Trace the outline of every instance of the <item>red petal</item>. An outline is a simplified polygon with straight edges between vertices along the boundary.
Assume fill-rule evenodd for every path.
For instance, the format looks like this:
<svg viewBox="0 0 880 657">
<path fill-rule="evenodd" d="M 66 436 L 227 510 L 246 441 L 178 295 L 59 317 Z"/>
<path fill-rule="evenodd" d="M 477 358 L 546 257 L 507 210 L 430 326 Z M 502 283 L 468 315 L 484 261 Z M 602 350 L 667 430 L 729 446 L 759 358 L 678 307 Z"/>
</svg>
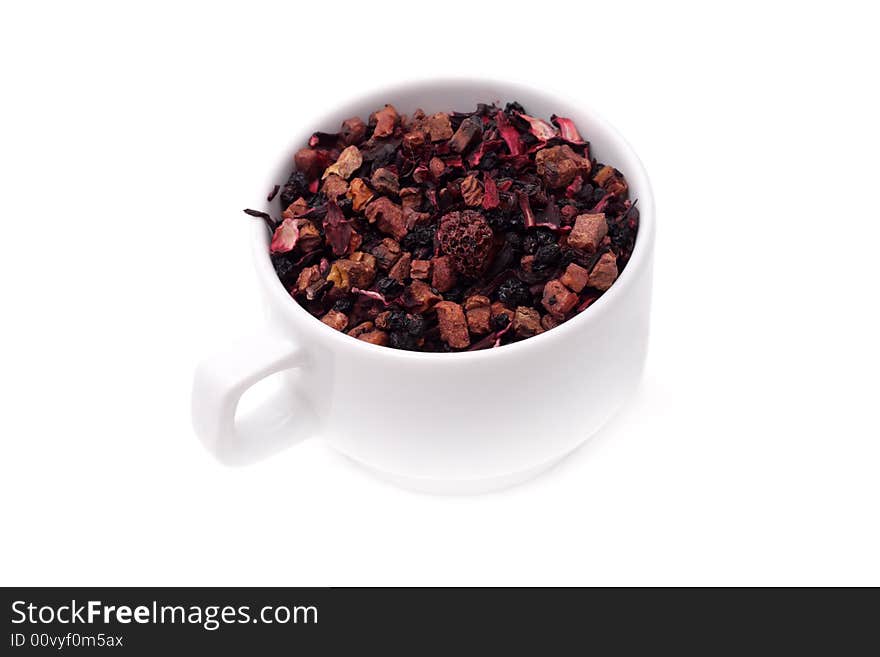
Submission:
<svg viewBox="0 0 880 657">
<path fill-rule="evenodd" d="M 524 149 L 519 134 L 516 129 L 512 126 L 503 112 L 498 111 L 495 118 L 498 130 L 507 145 L 511 155 L 515 156 L 523 153 Z"/>
<path fill-rule="evenodd" d="M 523 214 L 525 228 L 527 228 L 535 226 L 536 222 L 535 216 L 530 206 L 529 199 L 525 193 L 521 192 L 517 192 L 518 199 L 520 208 Z"/>
<path fill-rule="evenodd" d="M 527 121 L 530 125 L 530 132 L 540 140 L 545 141 L 554 138 L 558 136 L 557 130 L 550 124 L 544 120 L 520 113 L 517 113 L 521 118 Z"/>
<path fill-rule="evenodd" d="M 483 178 L 484 194 L 482 207 L 487 210 L 497 208 L 500 204 L 497 186 L 493 178 L 484 172 Z"/>
<path fill-rule="evenodd" d="M 559 129 L 559 136 L 564 140 L 572 144 L 579 145 L 587 144 L 582 138 L 572 120 L 568 118 L 552 115 L 551 120 Z"/>
<path fill-rule="evenodd" d="M 327 214 L 324 221 L 325 235 L 332 248 L 334 255 L 339 256 L 344 255 L 349 246 L 353 229 L 350 222 L 345 219 L 341 210 L 334 201 L 327 204 Z"/>
<path fill-rule="evenodd" d="M 299 230 L 295 219 L 288 218 L 281 223 L 274 232 L 270 247 L 270 253 L 286 253 L 290 251 L 295 247 L 299 237 Z"/>
</svg>

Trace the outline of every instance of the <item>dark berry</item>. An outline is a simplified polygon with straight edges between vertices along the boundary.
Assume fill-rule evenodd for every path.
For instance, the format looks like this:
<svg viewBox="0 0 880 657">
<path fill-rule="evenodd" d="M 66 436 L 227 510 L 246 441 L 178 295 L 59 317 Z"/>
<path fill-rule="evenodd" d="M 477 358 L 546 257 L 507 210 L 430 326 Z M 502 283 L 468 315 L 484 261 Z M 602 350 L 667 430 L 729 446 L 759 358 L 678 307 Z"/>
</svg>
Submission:
<svg viewBox="0 0 880 657">
<path fill-rule="evenodd" d="M 294 264 L 294 260 L 287 254 L 272 256 L 272 262 L 276 273 L 281 281 L 286 285 L 291 284 L 296 278 L 298 274 L 298 267 Z"/>
<path fill-rule="evenodd" d="M 499 313 L 501 314 L 494 315 L 491 319 L 491 323 L 493 330 L 498 331 L 502 330 L 510 323 L 510 319 L 506 313 Z"/>
<path fill-rule="evenodd" d="M 418 337 L 407 332 L 403 331 L 391 331 L 389 334 L 389 346 L 398 349 L 413 350 L 418 347 Z"/>
<path fill-rule="evenodd" d="M 432 246 L 436 227 L 432 225 L 422 225 L 416 227 L 411 231 L 400 241 L 404 249 L 411 251 L 420 246 Z"/>
<path fill-rule="evenodd" d="M 333 305 L 333 309 L 339 312 L 346 314 L 350 313 L 353 309 L 354 303 L 353 299 L 350 297 L 344 297 L 337 300 Z"/>
<path fill-rule="evenodd" d="M 404 286 L 394 278 L 388 277 L 382 277 L 377 284 L 377 291 L 383 295 L 387 299 L 391 299 L 398 296 L 403 292 Z"/>
<path fill-rule="evenodd" d="M 540 246 L 535 253 L 534 267 L 543 268 L 552 266 L 558 263 L 560 259 L 561 251 L 560 247 L 556 243 Z"/>
<path fill-rule="evenodd" d="M 300 197 L 305 197 L 309 196 L 308 185 L 308 181 L 304 173 L 299 171 L 294 171 L 290 176 L 285 184 L 281 189 L 279 197 L 279 202 L 282 208 L 285 209 Z"/>
<path fill-rule="evenodd" d="M 527 285 L 515 277 L 508 279 L 500 285 L 497 291 L 497 297 L 499 301 L 508 306 L 513 308 L 530 304 L 532 300 L 532 295 Z"/>
</svg>

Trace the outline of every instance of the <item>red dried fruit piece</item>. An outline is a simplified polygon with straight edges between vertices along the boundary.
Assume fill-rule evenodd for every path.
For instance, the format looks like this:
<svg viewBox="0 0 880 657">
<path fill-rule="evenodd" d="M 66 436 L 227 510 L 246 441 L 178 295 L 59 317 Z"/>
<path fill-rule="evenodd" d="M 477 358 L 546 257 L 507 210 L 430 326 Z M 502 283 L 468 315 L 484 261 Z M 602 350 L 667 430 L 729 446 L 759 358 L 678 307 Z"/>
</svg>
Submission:
<svg viewBox="0 0 880 657">
<path fill-rule="evenodd" d="M 270 246 L 270 253 L 276 254 L 281 253 L 286 253 L 294 249 L 299 238 L 299 229 L 295 219 L 287 218 L 276 228 Z"/>
<path fill-rule="evenodd" d="M 300 294 L 304 292 L 312 285 L 321 280 L 321 275 L 319 267 L 317 265 L 313 265 L 302 270 L 298 276 L 294 289 L 295 292 Z"/>
<path fill-rule="evenodd" d="M 321 178 L 324 179 L 331 175 L 335 174 L 346 180 L 363 164 L 363 157 L 357 146 L 352 145 L 344 149 L 340 154 L 335 163 L 326 168 Z"/>
<path fill-rule="evenodd" d="M 516 156 L 525 152 L 521 137 L 516 129 L 509 121 L 504 113 L 500 111 L 495 116 L 496 125 L 501 136 L 507 145 L 511 156 Z"/>
<path fill-rule="evenodd" d="M 355 178 L 351 183 L 348 190 L 347 195 L 352 201 L 352 209 L 356 212 L 361 212 L 368 203 L 374 198 L 375 194 L 373 190 L 369 188 L 362 178 Z"/>
<path fill-rule="evenodd" d="M 589 274 L 588 270 L 575 263 L 571 263 L 567 267 L 565 271 L 559 279 L 565 286 L 578 293 L 582 291 L 587 284 Z"/>
<path fill-rule="evenodd" d="M 459 273 L 471 276 L 479 275 L 487 266 L 493 243 L 493 233 L 488 223 L 480 212 L 472 210 L 449 212 L 441 218 L 441 223 L 436 235 L 442 253 L 451 257 L 453 265 Z"/>
<path fill-rule="evenodd" d="M 568 245 L 581 250 L 592 252 L 596 250 L 603 239 L 607 234 L 608 228 L 605 216 L 602 212 L 595 214 L 582 214 L 577 216 L 574 226 L 567 239 Z"/>
<path fill-rule="evenodd" d="M 484 173 L 483 178 L 483 184 L 484 190 L 482 207 L 487 210 L 493 209 L 498 207 L 500 203 L 498 189 L 494 179 L 488 173 Z"/>
<path fill-rule="evenodd" d="M 555 189 L 568 186 L 574 179 L 579 172 L 590 173 L 590 162 L 573 151 L 570 146 L 566 145 L 543 148 L 536 153 L 535 160 L 537 172 L 548 186 Z"/>
<path fill-rule="evenodd" d="M 478 180 L 476 174 L 471 174 L 464 178 L 460 183 L 462 197 L 466 205 L 470 207 L 476 207 L 481 205 L 483 201 L 484 193 L 483 189 Z"/>
<path fill-rule="evenodd" d="M 547 141 L 557 136 L 557 131 L 551 124 L 541 119 L 517 112 L 518 116 L 528 122 L 530 126 L 530 132 L 537 138 L 542 141 Z"/>
<path fill-rule="evenodd" d="M 397 262 L 401 255 L 402 250 L 399 244 L 390 238 L 384 238 L 381 242 L 372 249 L 372 255 L 377 258 L 379 267 L 387 271 Z"/>
<path fill-rule="evenodd" d="M 403 292 L 402 303 L 406 308 L 415 313 L 423 313 L 427 311 L 443 299 L 433 291 L 430 286 L 423 282 L 415 279 Z"/>
<path fill-rule="evenodd" d="M 398 240 L 402 239 L 407 233 L 406 222 L 401 207 L 386 197 L 379 197 L 367 205 L 365 213 L 370 223 L 376 223 L 377 227 L 380 231 L 393 237 Z"/>
<path fill-rule="evenodd" d="M 542 301 L 543 307 L 558 320 L 563 321 L 568 313 L 576 306 L 578 299 L 577 295 L 570 290 L 558 280 L 554 279 L 547 282 L 544 287 Z"/>
<path fill-rule="evenodd" d="M 328 199 L 336 200 L 348 192 L 349 186 L 345 179 L 336 174 L 332 174 L 325 179 L 321 190 Z"/>
<path fill-rule="evenodd" d="M 608 289 L 618 277 L 618 270 L 616 260 L 616 256 L 610 252 L 606 252 L 600 258 L 596 264 L 590 272 L 588 282 L 589 286 L 604 291 Z"/>
<path fill-rule="evenodd" d="M 388 273 L 389 277 L 394 279 L 401 283 L 405 282 L 405 279 L 410 277 L 410 271 L 412 258 L 410 252 L 404 252 L 397 260 L 395 264 L 391 268 Z"/>
<path fill-rule="evenodd" d="M 436 113 L 425 119 L 423 124 L 424 128 L 429 134 L 431 141 L 442 141 L 450 139 L 453 135 L 453 132 L 449 115 L 445 113 Z"/>
<path fill-rule="evenodd" d="M 435 307 L 437 314 L 441 337 L 450 347 L 460 349 L 467 348 L 470 344 L 467 321 L 463 309 L 459 304 L 449 301 L 440 301 Z"/>
<path fill-rule="evenodd" d="M 432 259 L 431 263 L 432 265 L 432 286 L 441 293 L 446 292 L 453 288 L 457 281 L 457 275 L 452 261 L 450 256 L 440 256 Z"/>
<path fill-rule="evenodd" d="M 425 280 L 429 279 L 431 275 L 431 260 L 422 260 L 416 259 L 412 261 L 410 269 L 410 277 L 414 279 Z"/>
<path fill-rule="evenodd" d="M 294 162 L 297 169 L 306 174 L 308 179 L 314 181 L 323 170 L 330 164 L 331 160 L 330 153 L 322 149 L 302 148 L 294 155 Z"/>
<path fill-rule="evenodd" d="M 482 132 L 482 123 L 479 119 L 472 117 L 467 117 L 462 122 L 450 140 L 450 148 L 457 153 L 462 153 L 473 144 L 480 139 Z"/>
<path fill-rule="evenodd" d="M 296 220 L 299 231 L 299 238 L 297 244 L 303 253 L 308 253 L 320 247 L 323 240 L 319 230 L 310 220 L 300 218 Z"/>
<path fill-rule="evenodd" d="M 330 244 L 334 255 L 339 256 L 344 255 L 348 249 L 351 242 L 353 231 L 351 224 L 344 216 L 341 210 L 333 201 L 327 203 L 327 213 L 324 222 L 324 227 L 327 240 Z"/>
<path fill-rule="evenodd" d="M 579 145 L 585 145 L 586 143 L 582 138 L 572 120 L 568 118 L 558 116 L 554 114 L 551 117 L 551 122 L 559 128 L 559 136 L 564 140 L 572 144 Z"/>
<path fill-rule="evenodd" d="M 387 137 L 393 134 L 394 130 L 398 123 L 400 118 L 395 108 L 391 104 L 386 104 L 384 108 L 374 113 L 369 117 L 370 123 L 376 125 L 372 136 L 379 137 Z"/>
<path fill-rule="evenodd" d="M 367 131 L 367 126 L 360 117 L 355 116 L 343 121 L 339 135 L 345 145 L 356 145 L 363 141 Z"/>
<path fill-rule="evenodd" d="M 491 315 L 490 300 L 487 296 L 476 295 L 467 298 L 464 304 L 464 308 L 468 325 L 470 332 L 476 335 L 483 335 L 488 334 L 491 330 Z"/>
<path fill-rule="evenodd" d="M 282 214 L 283 219 L 304 216 L 309 213 L 311 209 L 305 199 L 300 197 L 289 205 Z"/>
<path fill-rule="evenodd" d="M 373 174 L 371 178 L 371 183 L 374 189 L 381 193 L 392 194 L 398 194 L 399 190 L 399 184 L 398 175 L 389 169 L 385 168 L 378 168 Z"/>
<path fill-rule="evenodd" d="M 524 306 L 519 306 L 516 310 L 512 323 L 515 334 L 521 338 L 531 337 L 538 334 L 542 333 L 544 329 L 541 325 L 541 318 L 539 312 L 533 308 Z"/>
<path fill-rule="evenodd" d="M 322 322 L 339 331 L 343 331 L 347 327 L 348 321 L 348 317 L 343 313 L 336 310 L 330 310 L 321 320 Z"/>
<path fill-rule="evenodd" d="M 628 186 L 622 175 L 614 167 L 608 166 L 604 166 L 593 176 L 593 181 L 604 189 L 610 194 L 622 198 L 626 196 L 628 190 Z"/>
</svg>

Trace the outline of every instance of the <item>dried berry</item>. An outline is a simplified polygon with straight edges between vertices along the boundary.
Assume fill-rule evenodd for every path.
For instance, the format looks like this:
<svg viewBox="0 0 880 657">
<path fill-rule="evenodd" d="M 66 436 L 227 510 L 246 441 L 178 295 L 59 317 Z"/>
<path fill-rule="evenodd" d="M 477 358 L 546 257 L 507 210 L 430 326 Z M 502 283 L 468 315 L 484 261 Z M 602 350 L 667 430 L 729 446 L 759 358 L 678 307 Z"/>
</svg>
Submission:
<svg viewBox="0 0 880 657">
<path fill-rule="evenodd" d="M 485 219 L 479 211 L 466 210 L 461 212 L 451 212 L 442 217 L 437 235 L 438 242 L 442 253 L 451 257 L 454 266 L 460 273 L 473 276 L 479 275 L 488 265 L 488 257 L 491 250 L 494 237 L 491 229 Z"/>
<path fill-rule="evenodd" d="M 326 325 L 365 342 L 401 349 L 435 352 L 488 349 L 527 338 L 549 330 L 585 310 L 613 284 L 633 253 L 639 226 L 639 214 L 622 171 L 596 160 L 572 119 L 551 115 L 549 120 L 531 115 L 516 101 L 503 106 L 479 104 L 474 112 L 413 112 L 408 119 L 388 104 L 363 120 L 356 116 L 343 121 L 338 133 L 315 132 L 294 158 L 295 170 L 268 195 L 281 203 L 280 217 L 258 210 L 245 211 L 267 225 L 271 233 L 270 258 L 279 279 L 295 300 Z"/>
</svg>

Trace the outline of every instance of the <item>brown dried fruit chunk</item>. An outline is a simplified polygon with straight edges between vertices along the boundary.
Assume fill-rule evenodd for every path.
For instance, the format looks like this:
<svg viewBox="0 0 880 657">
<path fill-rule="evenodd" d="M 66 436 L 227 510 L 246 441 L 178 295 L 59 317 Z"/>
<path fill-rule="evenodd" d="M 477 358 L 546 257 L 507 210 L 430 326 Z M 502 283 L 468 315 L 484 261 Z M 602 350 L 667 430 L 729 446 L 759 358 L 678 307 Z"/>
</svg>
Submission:
<svg viewBox="0 0 880 657">
<path fill-rule="evenodd" d="M 421 189 L 414 187 L 407 187 L 400 189 L 399 194 L 402 206 L 405 210 L 407 209 L 418 210 L 422 203 L 423 195 Z"/>
<path fill-rule="evenodd" d="M 363 163 L 363 158 L 361 153 L 357 146 L 352 145 L 344 149 L 335 163 L 326 168 L 323 174 L 322 178 L 326 178 L 331 175 L 335 174 L 347 180 Z"/>
<path fill-rule="evenodd" d="M 362 178 L 355 178 L 351 183 L 348 190 L 347 195 L 352 201 L 352 209 L 356 212 L 361 212 L 368 203 L 374 198 L 375 194 L 372 189 L 370 189 Z"/>
<path fill-rule="evenodd" d="M 372 254 L 377 259 L 379 267 L 387 271 L 395 264 L 400 257 L 402 250 L 399 243 L 390 238 L 384 238 L 379 244 L 373 247 Z"/>
<path fill-rule="evenodd" d="M 493 232 L 481 213 L 473 210 L 449 212 L 441 218 L 440 227 L 436 235 L 443 253 L 450 256 L 457 271 L 463 274 L 474 276 L 479 275 L 487 266 L 493 242 Z"/>
<path fill-rule="evenodd" d="M 561 322 L 548 313 L 541 318 L 541 323 L 542 327 L 545 331 L 554 328 L 559 325 Z"/>
<path fill-rule="evenodd" d="M 384 330 L 388 330 L 390 326 L 391 311 L 383 311 L 376 316 L 374 320 L 375 326 L 380 329 Z"/>
<path fill-rule="evenodd" d="M 346 327 L 348 323 L 348 317 L 343 313 L 336 310 L 330 310 L 321 320 L 322 322 L 339 331 L 343 331 Z"/>
<path fill-rule="evenodd" d="M 347 332 L 349 336 L 355 337 L 359 337 L 359 336 L 372 331 L 376 329 L 372 321 L 366 321 L 357 325 Z"/>
<path fill-rule="evenodd" d="M 491 329 L 490 321 L 491 315 L 490 301 L 488 297 L 480 295 L 475 295 L 467 298 L 464 304 L 464 308 L 469 329 L 474 335 L 484 335 L 489 333 Z"/>
<path fill-rule="evenodd" d="M 340 266 L 338 261 L 331 265 L 330 271 L 327 275 L 327 280 L 333 283 L 336 288 L 343 292 L 348 292 L 351 287 L 351 282 L 348 274 L 348 270 L 344 265 Z"/>
<path fill-rule="evenodd" d="M 376 258 L 370 254 L 359 252 L 355 252 L 347 259 L 341 259 L 336 261 L 333 265 L 344 269 L 348 275 L 351 286 L 364 289 L 370 286 L 375 278 L 376 272 Z"/>
<path fill-rule="evenodd" d="M 400 117 L 395 109 L 391 104 L 386 104 L 384 108 L 374 113 L 369 118 L 372 125 L 375 121 L 375 128 L 373 134 L 376 137 L 386 137 L 392 135 Z"/>
<path fill-rule="evenodd" d="M 377 329 L 375 330 L 363 333 L 357 336 L 357 339 L 376 345 L 383 346 L 388 346 L 388 333 Z"/>
<path fill-rule="evenodd" d="M 305 253 L 310 252 L 319 246 L 322 242 L 322 237 L 319 230 L 311 221 L 304 219 L 297 219 L 297 223 L 299 230 L 299 236 L 297 246 Z"/>
<path fill-rule="evenodd" d="M 544 331 L 541 325 L 541 317 L 537 310 L 533 308 L 522 306 L 518 306 L 513 319 L 513 329 L 516 335 L 522 338 L 534 336 Z"/>
<path fill-rule="evenodd" d="M 542 300 L 542 304 L 547 311 L 560 321 L 564 320 L 566 315 L 574 308 L 578 301 L 578 297 L 558 280 L 554 279 L 547 282 L 544 287 Z"/>
<path fill-rule="evenodd" d="M 515 312 L 507 307 L 502 303 L 497 301 L 491 304 L 491 314 L 492 318 L 503 315 L 507 317 L 508 321 L 512 322 L 515 316 Z"/>
<path fill-rule="evenodd" d="M 431 274 L 431 260 L 422 260 L 416 259 L 412 261 L 410 269 L 410 277 L 414 279 L 427 280 Z"/>
<path fill-rule="evenodd" d="M 365 213 L 370 223 L 376 223 L 379 230 L 384 233 L 392 236 L 398 240 L 402 239 L 407 233 L 406 222 L 401 207 L 386 197 L 379 197 L 366 206 Z"/>
<path fill-rule="evenodd" d="M 298 293 L 303 293 L 311 285 L 321 279 L 320 271 L 318 265 L 313 265 L 302 270 L 299 275 L 295 287 L 295 291 Z"/>
<path fill-rule="evenodd" d="M 477 179 L 476 173 L 464 178 L 461 183 L 461 193 L 466 205 L 472 207 L 477 207 L 481 205 L 483 201 L 484 194 L 482 186 Z"/>
<path fill-rule="evenodd" d="M 482 132 L 482 123 L 478 118 L 472 117 L 467 117 L 462 122 L 450 140 L 450 146 L 452 150 L 458 153 L 462 153 L 471 145 L 480 139 Z"/>
<path fill-rule="evenodd" d="M 567 267 L 560 280 L 565 286 L 578 293 L 582 291 L 587 284 L 589 271 L 575 263 L 571 263 Z"/>
<path fill-rule="evenodd" d="M 440 256 L 432 259 L 432 286 L 440 292 L 443 293 L 453 288 L 457 282 L 457 275 L 452 260 L 449 256 Z"/>
<path fill-rule="evenodd" d="M 399 190 L 399 183 L 397 174 L 386 168 L 378 168 L 373 174 L 371 178 L 372 185 L 378 192 L 383 193 L 398 194 Z"/>
<path fill-rule="evenodd" d="M 618 277 L 618 271 L 615 254 L 606 251 L 600 258 L 589 274 L 588 285 L 603 291 L 608 289 Z"/>
<path fill-rule="evenodd" d="M 567 145 L 561 145 L 542 149 L 537 152 L 535 158 L 538 175 L 542 177 L 545 183 L 552 188 L 558 188 L 567 186 L 572 182 L 579 171 L 590 172 L 590 162 L 576 153 Z"/>
<path fill-rule="evenodd" d="M 605 165 L 593 176 L 593 181 L 608 192 L 616 196 L 623 198 L 627 195 L 628 187 L 626 181 L 620 173 L 613 167 Z"/>
<path fill-rule="evenodd" d="M 309 179 L 313 179 L 320 173 L 321 165 L 321 156 L 317 150 L 307 147 L 299 150 L 294 157 L 294 161 L 296 169 L 306 174 Z"/>
<path fill-rule="evenodd" d="M 568 237 L 568 244 L 573 247 L 578 249 L 592 252 L 596 250 L 607 233 L 608 228 L 604 213 L 596 214 L 582 214 L 577 216 L 574 226 Z"/>
<path fill-rule="evenodd" d="M 410 252 L 404 252 L 398 259 L 397 261 L 391 268 L 388 275 L 402 284 L 410 275 L 411 262 L 412 258 Z"/>
<path fill-rule="evenodd" d="M 349 186 L 345 179 L 336 174 L 332 174 L 326 177 L 322 186 L 322 191 L 328 199 L 335 200 L 344 195 L 348 192 Z"/>
<path fill-rule="evenodd" d="M 367 126 L 361 118 L 356 116 L 343 121 L 340 133 L 343 142 L 347 145 L 355 145 L 362 142 L 366 134 Z"/>
<path fill-rule="evenodd" d="M 425 119 L 423 127 L 429 133 L 431 141 L 442 141 L 450 139 L 453 135 L 453 132 L 449 115 L 445 113 L 436 113 Z"/>
<path fill-rule="evenodd" d="M 443 299 L 433 291 L 430 286 L 423 282 L 415 279 L 409 286 L 405 288 L 402 298 L 403 305 L 411 311 L 417 313 L 424 313 L 432 307 L 438 302 Z"/>
<path fill-rule="evenodd" d="M 437 314 L 441 337 L 450 347 L 459 349 L 464 348 L 470 345 L 467 321 L 461 306 L 456 303 L 448 301 L 440 301 L 435 307 Z"/>
<path fill-rule="evenodd" d="M 434 157 L 429 161 L 428 168 L 434 180 L 438 180 L 442 176 L 446 169 L 446 164 L 440 158 Z"/>
<path fill-rule="evenodd" d="M 291 218 L 295 218 L 303 215 L 310 210 L 308 203 L 304 198 L 300 197 L 287 207 L 282 214 L 283 219 Z"/>
</svg>

